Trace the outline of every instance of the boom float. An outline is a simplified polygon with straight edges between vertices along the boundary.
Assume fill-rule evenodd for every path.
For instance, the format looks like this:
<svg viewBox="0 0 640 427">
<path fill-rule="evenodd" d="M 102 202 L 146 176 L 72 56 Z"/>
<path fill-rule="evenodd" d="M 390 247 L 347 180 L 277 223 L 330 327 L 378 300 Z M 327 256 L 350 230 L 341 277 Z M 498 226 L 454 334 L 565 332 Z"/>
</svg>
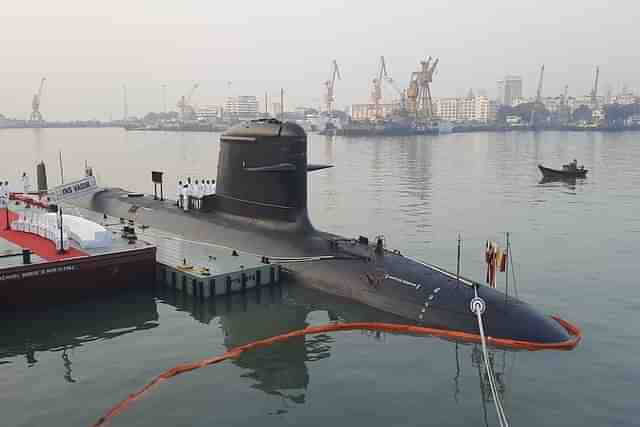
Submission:
<svg viewBox="0 0 640 427">
<path fill-rule="evenodd" d="M 413 259 L 386 248 L 382 238 L 371 243 L 365 238 L 348 238 L 316 230 L 308 217 L 307 202 L 307 173 L 331 166 L 308 164 L 307 159 L 307 136 L 300 126 L 275 120 L 257 120 L 233 127 L 221 136 L 217 177 L 217 193 L 203 198 L 201 209 L 186 212 L 172 203 L 118 189 L 107 189 L 73 200 L 74 204 L 116 217 L 128 217 L 131 212 L 136 212 L 138 222 L 181 235 L 185 238 L 226 246 L 235 250 L 260 254 L 284 266 L 287 272 L 304 285 L 366 304 L 410 320 L 421 326 L 456 331 L 478 336 L 476 315 L 470 310 L 470 302 L 476 295 L 486 303 L 484 320 L 486 335 L 491 338 L 538 344 L 563 345 L 568 342 L 577 343 L 563 324 L 519 300 L 430 264 Z"/>
</svg>

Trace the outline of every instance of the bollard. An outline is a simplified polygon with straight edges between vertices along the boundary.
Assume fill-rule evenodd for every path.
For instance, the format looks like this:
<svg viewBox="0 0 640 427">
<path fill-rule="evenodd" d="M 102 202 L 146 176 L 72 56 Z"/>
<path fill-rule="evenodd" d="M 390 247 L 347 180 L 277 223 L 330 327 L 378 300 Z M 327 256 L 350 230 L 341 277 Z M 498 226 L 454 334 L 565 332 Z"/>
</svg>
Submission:
<svg viewBox="0 0 640 427">
<path fill-rule="evenodd" d="M 28 265 L 26 264 L 31 264 L 31 251 L 28 249 L 23 249 L 22 252 L 23 264 Z"/>
</svg>

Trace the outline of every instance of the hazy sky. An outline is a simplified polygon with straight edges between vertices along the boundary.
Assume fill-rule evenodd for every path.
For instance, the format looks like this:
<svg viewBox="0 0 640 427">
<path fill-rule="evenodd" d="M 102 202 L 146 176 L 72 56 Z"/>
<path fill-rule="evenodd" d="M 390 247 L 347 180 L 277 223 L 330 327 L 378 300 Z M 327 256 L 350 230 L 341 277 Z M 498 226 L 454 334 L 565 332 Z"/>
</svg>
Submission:
<svg viewBox="0 0 640 427">
<path fill-rule="evenodd" d="M 122 85 L 127 84 L 130 114 L 162 110 L 162 84 L 167 84 L 167 98 L 170 109 L 195 81 L 202 85 L 193 98 L 197 104 L 217 104 L 230 94 L 248 94 L 262 97 L 266 90 L 275 97 L 281 87 L 286 88 L 286 105 L 319 105 L 332 58 L 337 59 L 344 79 L 335 88 L 338 108 L 356 102 L 369 102 L 370 81 L 376 73 L 380 54 L 386 57 L 390 75 L 404 85 L 422 57 L 433 55 L 442 58 L 433 88 L 434 97 L 463 95 L 471 88 L 484 89 L 494 97 L 497 80 L 507 73 L 523 75 L 525 95 L 534 94 L 540 65 L 546 64 L 545 95 L 559 94 L 566 83 L 574 96 L 589 92 L 596 64 L 601 66 L 601 82 L 616 89 L 626 82 L 631 88 L 640 88 L 640 58 L 638 52 L 640 4 L 627 0 L 525 0 L 338 1 L 334 0 L 309 1 L 113 0 L 38 0 L 32 1 L 2 0 L 0 10 L 0 114 L 25 119 L 30 111 L 31 98 L 43 75 L 48 79 L 41 109 L 46 120 L 122 117 Z"/>
</svg>

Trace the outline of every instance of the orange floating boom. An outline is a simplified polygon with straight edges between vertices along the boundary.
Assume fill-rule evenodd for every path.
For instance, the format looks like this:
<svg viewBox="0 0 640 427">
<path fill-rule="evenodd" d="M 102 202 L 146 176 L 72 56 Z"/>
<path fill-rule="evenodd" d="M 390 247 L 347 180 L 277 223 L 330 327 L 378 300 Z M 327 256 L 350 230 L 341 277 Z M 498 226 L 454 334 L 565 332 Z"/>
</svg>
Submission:
<svg viewBox="0 0 640 427">
<path fill-rule="evenodd" d="M 207 358 L 197 361 L 178 365 L 163 372 L 142 388 L 130 395 L 112 408 L 92 426 L 99 427 L 107 425 L 114 417 L 126 410 L 129 405 L 142 397 L 164 381 L 178 375 L 225 361 L 236 358 L 246 351 L 286 341 L 296 337 L 329 332 L 341 331 L 366 330 L 418 335 L 426 335 L 457 340 L 466 342 L 481 343 L 480 335 L 448 330 L 431 328 L 413 325 L 367 322 L 357 322 L 353 323 L 336 323 L 310 327 L 252 342 L 232 349 L 217 357 Z M 542 343 L 499 338 L 487 337 L 487 344 L 495 347 L 519 350 L 537 351 L 544 350 L 562 350 L 566 351 L 574 349 L 582 339 L 582 332 L 578 327 L 556 316 L 550 316 L 569 332 L 570 338 L 566 341 L 555 343 Z"/>
</svg>

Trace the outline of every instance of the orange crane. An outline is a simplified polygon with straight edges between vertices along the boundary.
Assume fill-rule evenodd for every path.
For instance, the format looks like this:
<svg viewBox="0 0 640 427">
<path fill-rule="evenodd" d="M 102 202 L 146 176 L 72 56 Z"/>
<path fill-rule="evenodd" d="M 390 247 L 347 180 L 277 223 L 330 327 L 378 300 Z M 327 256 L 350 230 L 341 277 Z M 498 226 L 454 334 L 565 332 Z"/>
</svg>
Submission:
<svg viewBox="0 0 640 427">
<path fill-rule="evenodd" d="M 40 110 L 40 106 L 43 93 L 44 84 L 47 79 L 43 77 L 41 80 L 38 92 L 33 96 L 32 103 L 32 111 L 30 117 L 30 121 L 38 122 L 42 122 L 43 118 Z"/>
<path fill-rule="evenodd" d="M 324 82 L 326 90 L 325 95 L 325 101 L 326 111 L 329 113 L 333 112 L 334 105 L 335 101 L 335 86 L 336 78 L 341 81 L 341 77 L 337 62 L 336 60 L 333 60 L 330 75 L 328 80 Z"/>
<path fill-rule="evenodd" d="M 431 91 L 431 85 L 436 68 L 439 62 L 437 57 L 434 61 L 432 57 L 430 57 L 425 61 L 421 61 L 421 69 L 419 73 L 419 84 L 420 90 L 418 99 L 418 103 L 424 118 L 428 120 L 434 117 L 432 96 Z"/>
<path fill-rule="evenodd" d="M 376 119 L 380 120 L 384 118 L 384 116 L 381 103 L 382 99 L 382 85 L 384 80 L 388 80 L 389 78 L 386 68 L 385 58 L 382 55 L 380 58 L 380 67 L 379 72 L 377 77 L 373 79 L 372 84 L 373 88 L 372 93 L 372 100 L 375 106 L 375 115 Z"/>
<path fill-rule="evenodd" d="M 431 89 L 431 85 L 439 60 L 429 56 L 425 61 L 421 61 L 419 70 L 412 73 L 408 89 L 406 95 L 408 112 L 418 118 L 429 120 L 434 118 L 433 103 Z"/>
</svg>

